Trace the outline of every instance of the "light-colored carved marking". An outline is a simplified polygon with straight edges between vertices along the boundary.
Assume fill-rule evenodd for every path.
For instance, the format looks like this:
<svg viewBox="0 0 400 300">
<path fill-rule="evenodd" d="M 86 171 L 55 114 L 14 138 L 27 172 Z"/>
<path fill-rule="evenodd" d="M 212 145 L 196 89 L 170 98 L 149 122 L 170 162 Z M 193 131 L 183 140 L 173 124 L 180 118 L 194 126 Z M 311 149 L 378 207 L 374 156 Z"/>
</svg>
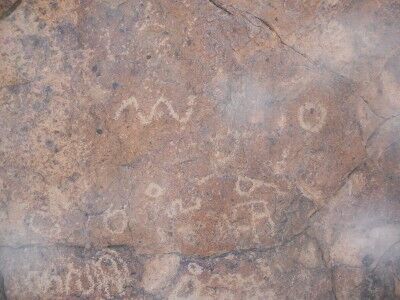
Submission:
<svg viewBox="0 0 400 300">
<path fill-rule="evenodd" d="M 138 107 L 138 104 L 136 98 L 132 96 L 132 97 L 129 98 L 123 101 L 118 109 L 115 113 L 114 120 L 117 120 L 120 116 L 123 111 L 128 107 L 132 105 L 137 111 Z"/>
<path fill-rule="evenodd" d="M 43 296 L 43 294 L 48 295 L 52 295 L 61 294 L 65 293 L 63 281 L 61 276 L 49 272 L 33 271 L 32 270 L 27 272 L 22 283 L 22 287 L 25 291 L 29 291 L 30 295 L 37 297 Z"/>
<path fill-rule="evenodd" d="M 156 103 L 151 109 L 150 114 L 146 116 L 140 112 L 138 114 L 141 123 L 144 125 L 150 124 L 153 120 L 156 114 L 156 110 L 159 105 L 164 104 L 167 108 L 171 117 L 180 123 L 187 123 L 190 118 L 193 112 L 193 108 L 192 107 L 194 103 L 194 97 L 190 95 L 188 103 L 189 108 L 188 109 L 185 113 L 183 117 L 179 117 L 179 116 L 175 111 L 172 106 L 170 102 L 162 97 L 158 99 Z"/>
<path fill-rule="evenodd" d="M 275 223 L 272 219 L 269 209 L 266 202 L 260 201 L 248 201 L 250 202 L 241 203 L 234 206 L 232 216 L 233 220 L 237 220 L 241 219 L 243 214 L 246 216 L 249 215 L 245 224 L 235 225 L 233 231 L 236 232 L 237 238 L 239 238 L 241 233 L 249 233 L 252 237 L 255 242 L 260 242 L 260 238 L 257 231 L 257 227 L 261 222 L 266 221 L 273 232 L 275 227 Z"/>
<path fill-rule="evenodd" d="M 123 110 L 132 105 L 136 109 L 139 120 L 142 125 L 147 125 L 153 122 L 160 114 L 157 113 L 157 109 L 161 104 L 165 105 L 167 109 L 170 116 L 175 120 L 180 123 L 184 124 L 188 122 L 193 113 L 193 108 L 194 104 L 195 96 L 189 96 L 187 105 L 189 107 L 182 117 L 180 117 L 173 107 L 170 101 L 164 98 L 165 97 L 160 97 L 157 101 L 152 107 L 149 114 L 147 116 L 139 110 L 138 100 L 133 96 L 122 102 L 120 106 L 116 112 L 113 120 L 117 120 L 120 116 Z"/>
<path fill-rule="evenodd" d="M 189 263 L 187 267 L 189 273 L 193 275 L 201 275 L 203 272 L 203 268 L 199 265 L 195 263 Z"/>
<path fill-rule="evenodd" d="M 260 180 L 250 178 L 250 177 L 239 175 L 237 180 L 235 184 L 235 191 L 241 196 L 249 196 L 257 189 L 264 186 L 265 187 L 271 188 L 277 191 L 277 192 L 281 192 L 280 191 L 276 185 L 272 183 L 265 182 Z"/>
<path fill-rule="evenodd" d="M 307 102 L 300 107 L 298 115 L 298 120 L 301 127 L 305 130 L 315 133 L 319 132 L 325 124 L 326 116 L 327 116 L 327 112 L 326 108 L 319 103 L 315 103 Z"/>
<path fill-rule="evenodd" d="M 71 294 L 75 291 L 78 291 L 87 292 L 83 290 L 83 287 L 81 277 L 82 276 L 81 272 L 78 267 L 75 267 L 74 263 L 70 262 L 67 266 L 67 272 L 65 281 L 66 291 L 67 294 Z"/>
<path fill-rule="evenodd" d="M 192 181 L 198 185 L 199 185 L 199 186 L 204 184 L 209 180 L 214 177 L 216 177 L 216 174 L 209 174 L 209 175 L 199 178 L 194 178 Z"/>
<path fill-rule="evenodd" d="M 150 183 L 147 187 L 145 191 L 145 195 L 146 195 L 153 198 L 157 198 L 163 195 L 164 191 L 164 190 L 162 187 L 155 183 Z"/>
<path fill-rule="evenodd" d="M 127 215 L 125 211 L 125 208 L 121 209 L 111 210 L 111 206 L 103 215 L 103 220 L 105 228 L 112 233 L 117 234 L 122 234 L 126 229 L 128 224 L 128 220 Z"/>
<path fill-rule="evenodd" d="M 288 149 L 284 149 L 282 153 L 282 159 L 276 162 L 273 167 L 274 173 L 279 175 L 284 174 L 284 171 L 287 164 L 287 159 L 289 152 L 289 150 Z"/>
<path fill-rule="evenodd" d="M 33 232 L 41 235 L 48 236 L 58 236 L 60 233 L 60 226 L 57 221 L 55 216 L 51 215 L 48 213 L 40 211 L 35 211 L 28 219 L 28 225 Z"/>
<path fill-rule="evenodd" d="M 167 214 L 171 219 L 179 214 L 186 214 L 200 209 L 202 204 L 202 199 L 200 198 L 195 197 L 190 199 L 185 203 L 184 203 L 182 199 L 179 198 L 174 200 L 173 201 L 170 206 L 171 207 L 167 210 Z"/>
<path fill-rule="evenodd" d="M 98 281 L 98 288 L 100 288 L 105 295 L 109 298 L 114 294 L 119 294 L 123 292 L 130 275 L 129 274 L 129 270 L 124 260 L 119 256 L 117 252 L 110 250 L 105 250 L 100 252 L 96 261 L 92 263 L 97 271 L 97 278 L 101 278 Z"/>
<path fill-rule="evenodd" d="M 214 169 L 218 165 L 222 165 L 227 163 L 231 161 L 234 157 L 237 151 L 239 146 L 238 142 L 241 136 L 238 132 L 231 132 L 229 129 L 226 134 L 216 134 L 211 140 L 215 149 L 214 156 L 216 160 L 214 164 Z"/>
<path fill-rule="evenodd" d="M 296 181 L 296 186 L 305 197 L 313 201 L 315 205 L 322 206 L 324 204 L 322 192 L 316 188 L 308 184 L 303 180 L 300 179 Z"/>
<path fill-rule="evenodd" d="M 130 280 L 130 274 L 126 262 L 121 258 L 117 252 L 107 249 L 98 252 L 94 258 L 79 264 L 75 261 L 67 260 L 62 272 L 58 274 L 54 274 L 54 264 L 45 269 L 40 271 L 28 271 L 26 278 L 23 279 L 23 287 L 37 297 L 42 298 L 49 295 L 65 296 L 81 295 L 84 297 L 91 297 L 95 294 L 101 295 L 105 298 L 109 299 L 115 296 L 122 296 L 126 286 Z"/>
</svg>

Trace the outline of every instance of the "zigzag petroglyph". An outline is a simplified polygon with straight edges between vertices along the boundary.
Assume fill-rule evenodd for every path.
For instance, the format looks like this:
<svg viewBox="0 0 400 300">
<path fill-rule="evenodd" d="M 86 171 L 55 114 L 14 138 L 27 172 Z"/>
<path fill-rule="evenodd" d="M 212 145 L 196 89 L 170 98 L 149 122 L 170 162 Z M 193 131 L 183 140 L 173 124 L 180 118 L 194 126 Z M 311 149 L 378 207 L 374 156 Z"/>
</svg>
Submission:
<svg viewBox="0 0 400 300">
<path fill-rule="evenodd" d="M 195 97 L 193 96 L 189 96 L 187 104 L 189 107 L 183 116 L 179 116 L 177 112 L 174 109 L 170 101 L 164 98 L 165 97 L 160 97 L 157 101 L 152 107 L 149 114 L 147 115 L 141 112 L 139 106 L 138 102 L 134 96 L 131 97 L 123 101 L 120 106 L 115 113 L 114 120 L 118 119 L 123 111 L 128 107 L 132 105 L 136 109 L 139 120 L 142 125 L 147 125 L 153 122 L 156 117 L 157 119 L 157 108 L 163 103 L 166 107 L 170 116 L 175 120 L 180 123 L 184 124 L 188 122 L 190 118 L 193 113 L 193 108 Z"/>
</svg>

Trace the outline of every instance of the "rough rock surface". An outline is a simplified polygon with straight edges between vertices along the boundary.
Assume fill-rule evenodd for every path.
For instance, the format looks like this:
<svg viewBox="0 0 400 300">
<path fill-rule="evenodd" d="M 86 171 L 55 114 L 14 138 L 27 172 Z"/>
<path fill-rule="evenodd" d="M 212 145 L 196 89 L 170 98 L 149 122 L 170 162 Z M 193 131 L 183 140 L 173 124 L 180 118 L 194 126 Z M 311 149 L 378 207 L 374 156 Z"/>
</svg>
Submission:
<svg viewBox="0 0 400 300">
<path fill-rule="evenodd" d="M 396 0 L 270 0 L 266 1 L 246 0 L 65 0 L 0 0 L 0 299 L 400 299 L 400 2 Z"/>
</svg>

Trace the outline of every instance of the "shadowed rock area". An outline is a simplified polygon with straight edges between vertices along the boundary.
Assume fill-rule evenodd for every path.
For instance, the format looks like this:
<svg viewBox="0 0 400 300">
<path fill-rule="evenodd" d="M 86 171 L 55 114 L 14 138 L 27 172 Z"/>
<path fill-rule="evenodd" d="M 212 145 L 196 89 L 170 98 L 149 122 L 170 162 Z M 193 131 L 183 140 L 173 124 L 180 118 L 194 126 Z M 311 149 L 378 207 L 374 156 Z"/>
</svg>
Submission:
<svg viewBox="0 0 400 300">
<path fill-rule="evenodd" d="M 0 0 L 0 299 L 400 299 L 400 2 L 396 0 L 265 0 L 183 0 L 93 0 L 77 1 L 28 0 L 18 1 Z"/>
</svg>

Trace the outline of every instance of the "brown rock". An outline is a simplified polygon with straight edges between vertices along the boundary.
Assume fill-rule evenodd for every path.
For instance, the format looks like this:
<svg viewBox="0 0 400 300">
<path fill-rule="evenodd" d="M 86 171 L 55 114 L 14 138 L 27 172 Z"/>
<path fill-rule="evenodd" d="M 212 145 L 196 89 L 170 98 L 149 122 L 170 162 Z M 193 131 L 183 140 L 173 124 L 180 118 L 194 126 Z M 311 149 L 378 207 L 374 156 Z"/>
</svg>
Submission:
<svg viewBox="0 0 400 300">
<path fill-rule="evenodd" d="M 49 1 L 0 1 L 0 273 L 4 278 L 3 298 L 12 299 L 99 299 L 267 299 L 394 299 L 398 296 L 400 224 L 400 120 L 400 67 L 399 63 L 400 7 L 397 0 L 336 1 L 274 1 L 213 0 L 173 1 Z"/>
</svg>

